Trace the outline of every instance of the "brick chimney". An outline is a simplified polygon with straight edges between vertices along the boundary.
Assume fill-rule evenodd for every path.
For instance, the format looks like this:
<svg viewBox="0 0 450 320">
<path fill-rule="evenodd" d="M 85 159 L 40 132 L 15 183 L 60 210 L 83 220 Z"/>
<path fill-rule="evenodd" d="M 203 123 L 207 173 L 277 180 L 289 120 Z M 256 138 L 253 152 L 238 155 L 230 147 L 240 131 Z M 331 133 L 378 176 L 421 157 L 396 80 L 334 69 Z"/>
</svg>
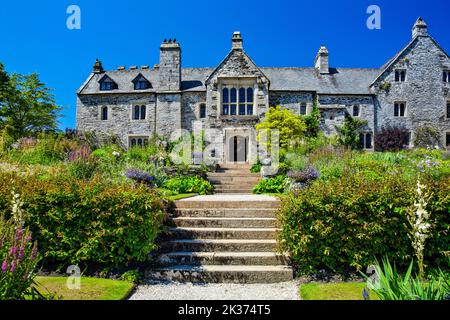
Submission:
<svg viewBox="0 0 450 320">
<path fill-rule="evenodd" d="M 329 74 L 329 56 L 327 48 L 325 46 L 321 46 L 316 56 L 315 61 L 315 67 L 319 72 L 321 74 Z"/>
</svg>

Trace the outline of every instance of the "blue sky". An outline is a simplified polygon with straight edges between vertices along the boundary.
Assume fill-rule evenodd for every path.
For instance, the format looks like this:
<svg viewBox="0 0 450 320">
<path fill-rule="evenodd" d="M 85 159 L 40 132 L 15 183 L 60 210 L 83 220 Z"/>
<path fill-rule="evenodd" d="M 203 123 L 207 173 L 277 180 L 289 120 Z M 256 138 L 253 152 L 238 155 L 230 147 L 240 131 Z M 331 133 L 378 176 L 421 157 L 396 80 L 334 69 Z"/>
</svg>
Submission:
<svg viewBox="0 0 450 320">
<path fill-rule="evenodd" d="M 259 66 L 312 66 L 316 52 L 321 45 L 326 45 L 330 53 L 330 64 L 335 67 L 379 67 L 411 40 L 411 28 L 418 16 L 422 16 L 429 26 L 429 33 L 450 53 L 449 16 L 450 0 L 406 1 L 364 0 L 332 1 L 324 0 L 296 1 L 292 0 L 254 1 L 237 0 L 219 1 L 130 1 L 58 0 L 24 1 L 3 1 L 0 5 L 0 58 L 9 72 L 29 73 L 38 72 L 45 83 L 53 89 L 58 104 L 64 107 L 63 116 L 60 120 L 60 129 L 75 127 L 76 90 L 88 76 L 96 58 L 101 58 L 106 69 L 114 69 L 120 65 L 153 65 L 159 61 L 159 45 L 164 38 L 176 38 L 182 45 L 183 67 L 214 67 L 223 59 L 230 49 L 232 31 L 241 31 L 244 39 L 244 49 Z M 66 8 L 73 3 L 81 8 L 81 30 L 68 30 L 66 26 Z M 381 30 L 370 30 L 366 27 L 367 7 L 374 4 L 381 8 Z"/>
</svg>

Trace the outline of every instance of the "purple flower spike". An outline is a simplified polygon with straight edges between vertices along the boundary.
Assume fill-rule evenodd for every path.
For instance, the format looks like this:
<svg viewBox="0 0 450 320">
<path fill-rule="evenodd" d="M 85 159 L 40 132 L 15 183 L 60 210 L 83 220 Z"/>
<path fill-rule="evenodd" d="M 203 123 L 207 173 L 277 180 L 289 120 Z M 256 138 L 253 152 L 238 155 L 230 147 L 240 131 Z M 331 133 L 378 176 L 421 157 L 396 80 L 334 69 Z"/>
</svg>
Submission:
<svg viewBox="0 0 450 320">
<path fill-rule="evenodd" d="M 6 260 L 5 260 L 2 265 L 1 269 L 3 273 L 7 271 L 8 267 L 8 264 Z"/>
<path fill-rule="evenodd" d="M 15 272 L 17 268 L 17 262 L 15 261 L 13 261 L 11 267 L 10 272 Z"/>
<path fill-rule="evenodd" d="M 10 248 L 9 255 L 11 256 L 16 254 L 17 252 L 17 247 L 13 246 Z"/>
</svg>

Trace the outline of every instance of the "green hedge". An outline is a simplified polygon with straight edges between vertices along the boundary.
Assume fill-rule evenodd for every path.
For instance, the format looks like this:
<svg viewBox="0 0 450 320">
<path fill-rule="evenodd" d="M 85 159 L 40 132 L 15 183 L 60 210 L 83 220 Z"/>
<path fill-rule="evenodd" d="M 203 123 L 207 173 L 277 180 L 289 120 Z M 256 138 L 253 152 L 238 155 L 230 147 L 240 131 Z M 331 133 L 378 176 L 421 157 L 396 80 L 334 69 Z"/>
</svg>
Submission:
<svg viewBox="0 0 450 320">
<path fill-rule="evenodd" d="M 298 194 L 292 194 L 284 198 L 278 215 L 282 226 L 280 237 L 282 249 L 289 252 L 301 273 L 314 273 L 322 269 L 341 274 L 358 270 L 363 270 L 376 259 L 387 256 L 399 266 L 406 266 L 414 254 L 408 235 L 409 226 L 406 215 L 407 210 L 413 205 L 416 191 L 416 178 L 390 172 L 378 175 L 370 175 L 361 173 L 349 174 L 326 181 L 318 181 Z M 450 210 L 450 179 L 442 176 L 438 181 L 429 179 L 427 183 L 429 190 L 433 190 L 433 195 L 427 206 L 434 224 L 431 236 L 427 239 L 425 251 L 426 261 L 430 267 L 448 267 L 448 260 L 443 252 L 448 252 L 450 240 L 449 236 Z"/>
<path fill-rule="evenodd" d="M 33 233 L 33 238 L 37 240 L 40 253 L 44 256 L 45 262 L 62 265 L 80 263 L 85 265 L 89 264 L 115 266 L 124 266 L 130 263 L 146 261 L 149 252 L 155 248 L 154 240 L 160 232 L 165 218 L 164 203 L 152 192 L 143 186 L 132 187 L 128 184 L 107 183 L 95 177 L 89 181 L 77 180 L 71 180 L 63 177 L 47 179 L 38 178 L 33 176 L 23 177 L 0 172 L 0 212 L 8 213 L 10 209 L 11 190 L 13 178 L 16 191 L 20 193 L 23 203 L 23 207 L 28 214 L 27 223 Z"/>
</svg>

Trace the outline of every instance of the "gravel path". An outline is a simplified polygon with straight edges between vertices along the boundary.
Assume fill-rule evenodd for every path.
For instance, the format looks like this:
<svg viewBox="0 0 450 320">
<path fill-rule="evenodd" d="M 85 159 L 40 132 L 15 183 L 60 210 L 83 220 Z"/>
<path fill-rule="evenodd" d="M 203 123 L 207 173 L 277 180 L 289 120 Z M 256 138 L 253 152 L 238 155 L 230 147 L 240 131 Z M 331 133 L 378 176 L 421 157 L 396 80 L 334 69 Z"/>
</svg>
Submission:
<svg viewBox="0 0 450 320">
<path fill-rule="evenodd" d="M 130 298 L 130 300 L 298 300 L 299 281 L 290 281 L 290 282 L 267 284 L 226 284 L 222 283 L 218 284 L 176 283 L 178 282 L 150 282 L 147 284 L 139 286 L 135 292 Z"/>
</svg>

